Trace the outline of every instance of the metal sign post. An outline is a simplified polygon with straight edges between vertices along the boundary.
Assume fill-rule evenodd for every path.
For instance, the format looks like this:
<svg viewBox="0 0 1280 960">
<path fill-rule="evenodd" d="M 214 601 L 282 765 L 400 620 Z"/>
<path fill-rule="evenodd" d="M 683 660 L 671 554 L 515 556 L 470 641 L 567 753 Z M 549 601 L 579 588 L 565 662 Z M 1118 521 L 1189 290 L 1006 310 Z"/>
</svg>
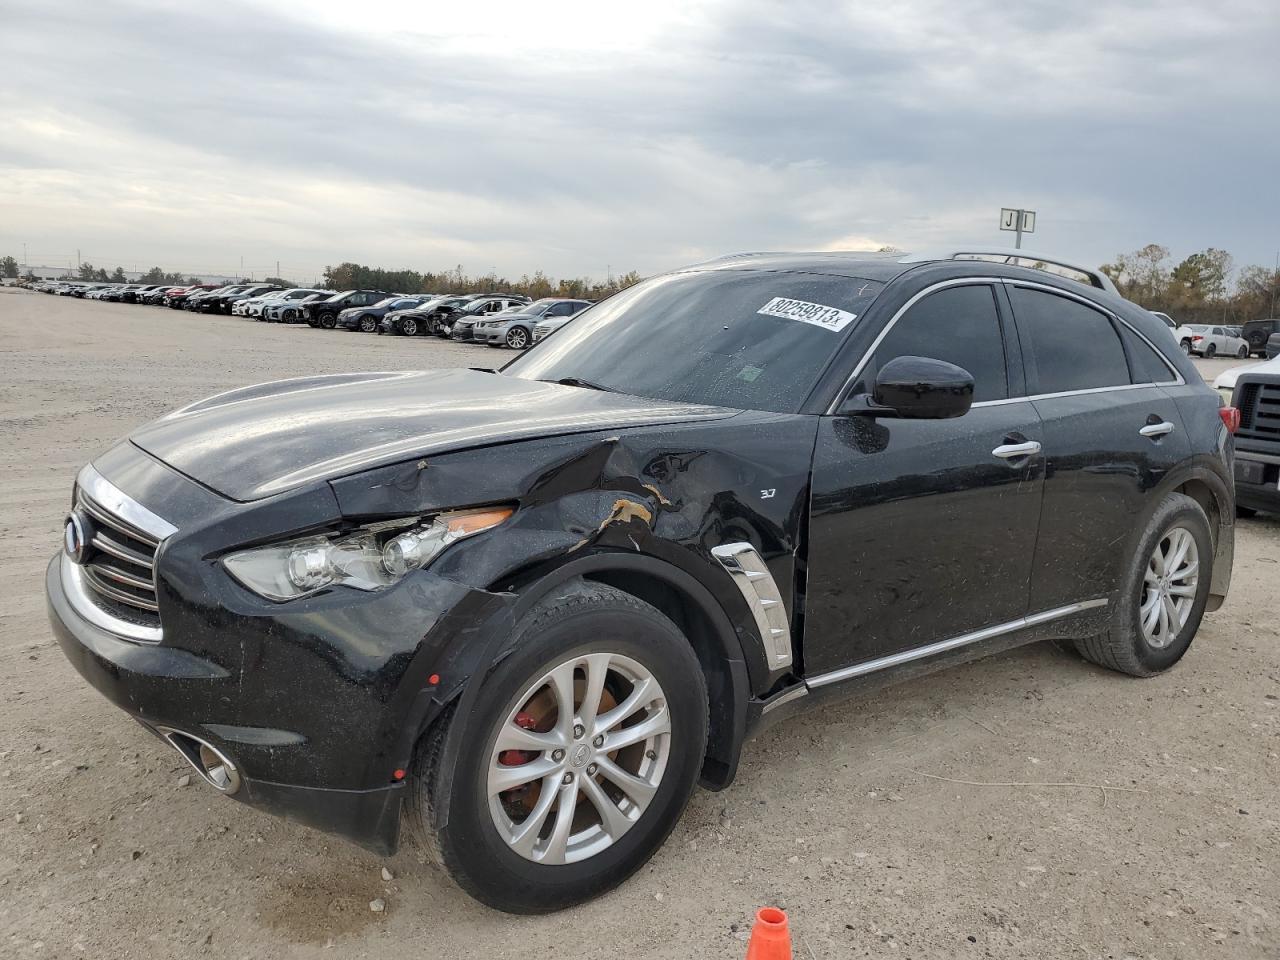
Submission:
<svg viewBox="0 0 1280 960">
<path fill-rule="evenodd" d="M 1015 248 L 1020 250 L 1023 233 L 1035 233 L 1036 211 L 1017 208 L 1001 208 L 1000 229 L 1004 231 L 1016 231 L 1016 237 Z"/>
</svg>

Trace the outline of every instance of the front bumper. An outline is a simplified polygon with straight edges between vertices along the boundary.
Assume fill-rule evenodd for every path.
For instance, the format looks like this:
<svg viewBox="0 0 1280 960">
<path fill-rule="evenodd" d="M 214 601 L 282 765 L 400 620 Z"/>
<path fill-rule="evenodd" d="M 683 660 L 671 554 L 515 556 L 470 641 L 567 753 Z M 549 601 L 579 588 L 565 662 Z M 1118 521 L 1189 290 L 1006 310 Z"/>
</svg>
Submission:
<svg viewBox="0 0 1280 960">
<path fill-rule="evenodd" d="M 384 591 L 369 593 L 341 588 L 282 605 L 259 599 L 231 580 L 211 555 L 226 547 L 228 532 L 251 527 L 273 537 L 276 526 L 309 515 L 321 521 L 338 507 L 327 489 L 251 507 L 226 501 L 123 444 L 96 461 L 103 473 L 167 514 L 177 531 L 164 540 L 156 556 L 157 598 L 164 633 L 157 643 L 126 639 L 92 615 L 64 584 L 64 565 L 75 566 L 61 551 L 49 563 L 45 582 L 48 613 L 54 635 L 71 664 L 102 695 L 149 728 L 167 728 L 211 745 L 233 762 L 241 781 L 232 798 L 347 838 L 383 854 L 397 847 L 403 785 L 394 772 L 410 769 L 414 744 L 461 688 L 470 671 L 467 661 L 493 637 L 507 634 L 512 599 L 421 570 Z"/>
<path fill-rule="evenodd" d="M 1280 455 L 1270 456 L 1242 450 L 1237 446 L 1235 453 L 1234 477 L 1236 502 L 1239 506 L 1271 513 L 1280 513 Z"/>
</svg>

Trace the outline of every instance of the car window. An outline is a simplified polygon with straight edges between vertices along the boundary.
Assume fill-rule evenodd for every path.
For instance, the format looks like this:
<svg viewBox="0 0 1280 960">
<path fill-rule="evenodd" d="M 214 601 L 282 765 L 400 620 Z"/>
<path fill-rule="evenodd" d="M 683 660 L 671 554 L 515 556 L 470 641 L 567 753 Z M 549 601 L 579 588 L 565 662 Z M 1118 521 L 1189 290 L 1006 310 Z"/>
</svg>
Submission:
<svg viewBox="0 0 1280 960">
<path fill-rule="evenodd" d="M 884 286 L 878 282 L 832 275 L 716 267 L 664 275 L 641 282 L 590 308 L 554 337 L 505 366 L 503 374 L 534 380 L 580 379 L 624 394 L 675 401 L 788 413 L 798 412 L 851 329 Z"/>
<path fill-rule="evenodd" d="M 571 303 L 561 303 L 552 306 L 548 312 L 548 316 L 569 316 L 576 310 L 576 306 Z"/>
<path fill-rule="evenodd" d="M 975 383 L 974 402 L 1008 398 L 1007 368 L 1002 333 L 993 290 L 988 284 L 949 287 L 930 294 L 909 308 L 883 339 L 860 374 L 854 393 L 871 393 L 877 373 L 890 360 L 903 356 L 918 356 L 941 360 L 958 365 L 973 375 Z"/>
<path fill-rule="evenodd" d="M 1176 377 L 1167 364 L 1161 360 L 1157 351 L 1127 326 L 1121 325 L 1121 332 L 1129 357 L 1133 383 L 1168 383 L 1176 381 Z"/>
<path fill-rule="evenodd" d="M 1030 374 L 1034 376 L 1036 393 L 1055 393 L 1130 384 L 1130 374 L 1121 342 L 1112 322 L 1105 314 L 1073 298 L 1012 285 L 1009 289 Z"/>
</svg>

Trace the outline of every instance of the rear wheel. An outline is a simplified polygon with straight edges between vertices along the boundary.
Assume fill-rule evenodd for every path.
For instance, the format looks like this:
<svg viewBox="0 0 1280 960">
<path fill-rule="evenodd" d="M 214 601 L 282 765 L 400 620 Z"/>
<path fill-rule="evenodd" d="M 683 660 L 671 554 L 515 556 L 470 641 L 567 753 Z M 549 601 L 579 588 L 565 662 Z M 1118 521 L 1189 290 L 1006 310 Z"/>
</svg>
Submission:
<svg viewBox="0 0 1280 960">
<path fill-rule="evenodd" d="M 1190 355 L 1192 352 L 1192 340 L 1184 338 L 1180 343 L 1182 350 L 1185 355 Z"/>
<path fill-rule="evenodd" d="M 1208 599 L 1213 562 L 1213 544 L 1210 523 L 1198 502 L 1182 494 L 1170 494 L 1157 508 L 1132 557 L 1113 610 L 1111 626 L 1104 634 L 1075 642 L 1080 653 L 1094 663 L 1135 676 L 1150 676 L 1172 667 L 1185 653 L 1197 631 Z"/>
<path fill-rule="evenodd" d="M 515 650 L 489 674 L 451 771 L 441 766 L 451 738 L 465 735 L 457 716 L 431 729 L 416 751 L 408 810 L 409 822 L 426 847 L 464 890 L 491 906 L 514 913 L 548 912 L 586 900 L 614 887 L 645 863 L 662 844 L 686 805 L 701 767 L 707 733 L 708 703 L 702 672 L 688 641 L 668 618 L 639 599 L 605 586 L 582 583 L 535 608 L 517 628 Z M 444 808 L 450 812 L 445 824 L 437 814 Z"/>
<path fill-rule="evenodd" d="M 1216 344 L 1211 343 L 1204 349 L 1204 356 L 1207 358 L 1213 358 L 1217 352 Z"/>
<path fill-rule="evenodd" d="M 1250 353 L 1248 345 L 1243 345 L 1237 350 L 1236 357 L 1239 359 L 1247 359 Z"/>
</svg>

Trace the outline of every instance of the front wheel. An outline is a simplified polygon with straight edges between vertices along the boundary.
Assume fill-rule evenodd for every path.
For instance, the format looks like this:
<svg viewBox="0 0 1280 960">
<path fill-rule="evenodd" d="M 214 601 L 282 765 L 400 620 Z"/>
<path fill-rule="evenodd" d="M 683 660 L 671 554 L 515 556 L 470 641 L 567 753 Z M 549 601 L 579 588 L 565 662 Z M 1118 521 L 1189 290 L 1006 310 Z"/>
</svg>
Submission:
<svg viewBox="0 0 1280 960">
<path fill-rule="evenodd" d="M 522 350 L 527 348 L 529 344 L 529 335 L 527 330 L 519 326 L 513 326 L 508 331 L 505 338 L 507 346 L 517 350 Z"/>
<path fill-rule="evenodd" d="M 702 764 L 707 734 L 708 700 L 702 672 L 688 640 L 666 616 L 645 602 L 608 586 L 578 582 L 535 607 L 516 629 L 515 650 L 488 675 L 468 723 L 456 715 L 429 730 L 416 752 L 407 809 L 410 825 L 429 851 L 464 890 L 492 907 L 514 913 L 541 913 L 568 907 L 612 889 L 644 864 L 663 843 L 687 804 Z M 456 768 L 443 769 L 441 757 L 457 754 Z M 448 809 L 447 823 L 437 814 Z"/>
<path fill-rule="evenodd" d="M 319 316 L 318 325 L 324 329 L 336 329 L 336 315 L 331 313 L 326 313 Z"/>
<path fill-rule="evenodd" d="M 1104 634 L 1075 642 L 1080 653 L 1088 660 L 1117 671 L 1140 677 L 1152 676 L 1173 666 L 1187 651 L 1197 631 L 1208 599 L 1214 557 L 1211 525 L 1202 507 L 1192 498 L 1174 492 L 1159 504 L 1132 556 L 1113 607 L 1111 626 Z"/>
<path fill-rule="evenodd" d="M 378 320 L 371 316 L 366 315 L 361 318 L 359 324 L 360 331 L 366 333 L 373 333 L 377 328 L 378 324 Z"/>
<path fill-rule="evenodd" d="M 417 336 L 419 327 L 418 322 L 413 317 L 405 317 L 400 322 L 400 332 L 407 336 Z"/>
</svg>

